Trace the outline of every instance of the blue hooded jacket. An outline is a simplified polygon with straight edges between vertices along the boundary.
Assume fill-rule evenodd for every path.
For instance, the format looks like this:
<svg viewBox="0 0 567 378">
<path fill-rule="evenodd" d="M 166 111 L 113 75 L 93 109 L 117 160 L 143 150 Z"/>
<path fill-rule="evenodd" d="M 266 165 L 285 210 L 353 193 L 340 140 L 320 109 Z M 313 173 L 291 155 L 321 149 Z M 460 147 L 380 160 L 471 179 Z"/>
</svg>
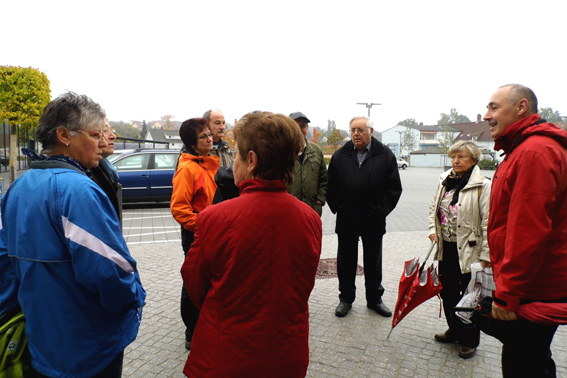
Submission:
<svg viewBox="0 0 567 378">
<path fill-rule="evenodd" d="M 26 332 L 34 369 L 47 376 L 82 378 L 94 376 L 103 370 L 136 338 L 146 294 L 141 284 L 135 261 L 128 251 L 115 210 L 105 193 L 82 172 L 71 165 L 60 162 L 42 161 L 32 163 L 32 169 L 15 181 L 3 199 L 1 213 L 3 229 L 0 235 L 0 273 L 9 275 L 4 266 L 6 250 L 19 284 L 18 299 L 26 318 Z M 10 301 L 14 291 L 7 292 L 1 287 L 0 300 Z"/>
</svg>

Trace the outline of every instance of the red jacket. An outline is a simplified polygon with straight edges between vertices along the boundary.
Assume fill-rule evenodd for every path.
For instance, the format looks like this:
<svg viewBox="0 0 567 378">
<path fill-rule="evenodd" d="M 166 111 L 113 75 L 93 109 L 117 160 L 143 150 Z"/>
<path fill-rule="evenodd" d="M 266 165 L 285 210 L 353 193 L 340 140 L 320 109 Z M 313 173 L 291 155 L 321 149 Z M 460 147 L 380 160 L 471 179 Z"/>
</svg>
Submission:
<svg viewBox="0 0 567 378">
<path fill-rule="evenodd" d="M 488 241 L 496 286 L 495 297 L 496 302 L 507 310 L 515 312 L 521 300 L 549 300 L 567 297 L 567 132 L 549 123 L 536 124 L 542 118 L 535 114 L 511 124 L 495 142 L 495 150 L 502 149 L 507 155 L 494 175 L 492 188 L 488 229 Z"/>
<path fill-rule="evenodd" d="M 184 283 L 191 300 L 201 310 L 184 372 L 188 377 L 302 377 L 306 375 L 309 358 L 308 339 L 309 335 L 308 300 L 313 287 L 321 249 L 322 229 L 320 217 L 309 206 L 287 193 L 283 182 L 252 179 L 240 183 L 241 196 L 209 207 L 199 214 L 194 241 L 181 270 Z"/>
</svg>

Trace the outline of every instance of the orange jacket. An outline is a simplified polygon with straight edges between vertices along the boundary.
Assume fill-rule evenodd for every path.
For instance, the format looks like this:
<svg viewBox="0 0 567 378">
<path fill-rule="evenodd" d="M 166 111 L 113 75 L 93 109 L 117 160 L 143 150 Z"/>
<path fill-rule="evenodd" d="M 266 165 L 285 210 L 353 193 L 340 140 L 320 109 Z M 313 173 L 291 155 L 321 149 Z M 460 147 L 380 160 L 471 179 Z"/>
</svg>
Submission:
<svg viewBox="0 0 567 378">
<path fill-rule="evenodd" d="M 170 208 L 174 219 L 185 229 L 194 233 L 197 214 L 211 204 L 217 187 L 214 177 L 219 167 L 220 161 L 218 157 L 210 156 L 195 156 L 188 153 L 181 153 L 177 169 L 172 181 L 173 185 L 173 191 L 171 199 Z"/>
</svg>

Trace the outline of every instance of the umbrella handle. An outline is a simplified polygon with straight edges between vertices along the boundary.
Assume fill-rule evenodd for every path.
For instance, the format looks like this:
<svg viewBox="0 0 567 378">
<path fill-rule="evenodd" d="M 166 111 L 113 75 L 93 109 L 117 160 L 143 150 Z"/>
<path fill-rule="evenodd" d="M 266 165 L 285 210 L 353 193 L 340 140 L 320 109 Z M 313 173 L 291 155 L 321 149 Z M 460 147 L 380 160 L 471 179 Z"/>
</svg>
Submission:
<svg viewBox="0 0 567 378">
<path fill-rule="evenodd" d="M 428 259 L 430 256 L 433 249 L 436 244 L 436 242 L 432 242 L 428 252 L 424 260 L 420 269 L 420 275 L 421 275 Z"/>
</svg>

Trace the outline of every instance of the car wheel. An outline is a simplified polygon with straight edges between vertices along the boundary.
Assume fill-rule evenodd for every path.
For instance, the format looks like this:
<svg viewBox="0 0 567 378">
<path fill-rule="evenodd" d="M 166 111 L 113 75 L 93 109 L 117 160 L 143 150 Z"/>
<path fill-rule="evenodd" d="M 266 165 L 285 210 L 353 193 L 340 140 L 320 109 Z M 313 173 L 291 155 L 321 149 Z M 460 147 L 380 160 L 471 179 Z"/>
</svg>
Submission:
<svg viewBox="0 0 567 378">
<path fill-rule="evenodd" d="M 407 168 L 407 165 L 404 164 L 400 167 L 404 170 Z"/>
</svg>

